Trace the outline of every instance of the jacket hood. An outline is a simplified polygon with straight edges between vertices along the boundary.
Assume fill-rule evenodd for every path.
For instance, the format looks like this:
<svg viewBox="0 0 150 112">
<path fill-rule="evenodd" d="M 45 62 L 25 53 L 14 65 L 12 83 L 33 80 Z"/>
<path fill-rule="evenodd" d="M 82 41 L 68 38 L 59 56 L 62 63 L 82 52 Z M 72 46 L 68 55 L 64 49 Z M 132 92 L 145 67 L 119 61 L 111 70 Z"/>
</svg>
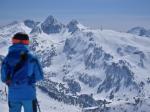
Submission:
<svg viewBox="0 0 150 112">
<path fill-rule="evenodd" d="M 23 51 L 24 52 L 28 53 L 29 51 L 29 49 L 27 45 L 19 44 L 13 44 L 13 45 L 9 47 L 9 51 L 6 57 L 6 59 L 9 64 L 9 65 L 13 66 L 17 63 L 18 63 L 20 59 L 20 55 Z"/>
</svg>

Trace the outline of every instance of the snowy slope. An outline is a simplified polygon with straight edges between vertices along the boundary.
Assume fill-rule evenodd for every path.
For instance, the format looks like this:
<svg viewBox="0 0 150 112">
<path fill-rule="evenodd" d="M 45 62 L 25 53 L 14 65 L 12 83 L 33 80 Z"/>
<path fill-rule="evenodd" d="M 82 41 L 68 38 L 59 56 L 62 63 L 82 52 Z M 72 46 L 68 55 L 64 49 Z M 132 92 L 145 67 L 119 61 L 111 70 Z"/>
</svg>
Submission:
<svg viewBox="0 0 150 112">
<path fill-rule="evenodd" d="M 48 96 L 48 95 L 44 93 L 40 90 L 37 88 L 37 95 L 41 111 L 44 112 L 49 112 L 47 111 L 56 112 L 60 112 L 61 109 L 61 112 L 71 112 L 69 111 L 76 112 L 80 112 L 82 111 L 81 108 L 80 108 L 76 106 L 71 105 L 67 105 L 61 102 L 59 102 L 49 97 Z M 4 110 L 1 112 L 8 112 L 8 104 L 6 100 L 7 99 L 1 100 L 0 98 L 0 106 L 1 110 Z"/>
<path fill-rule="evenodd" d="M 103 106 L 106 102 L 106 109 L 112 112 L 116 112 L 116 110 L 123 110 L 129 112 L 131 110 L 137 112 L 144 111 L 149 112 L 150 108 L 149 109 L 150 85 L 150 75 L 149 77 L 150 69 L 150 50 L 148 46 L 150 45 L 150 39 L 146 37 L 142 38 L 139 36 L 127 33 L 124 33 L 111 30 L 103 30 L 101 29 L 93 30 L 84 26 L 75 20 L 72 21 L 66 25 L 58 22 L 54 17 L 50 16 L 43 21 L 39 22 L 29 21 L 27 25 L 23 22 L 10 24 L 6 26 L 1 28 L 0 33 L 0 46 L 1 48 L 0 55 L 6 56 L 8 46 L 11 44 L 10 41 L 12 35 L 19 31 L 27 32 L 30 36 L 31 43 L 30 47 L 33 53 L 35 53 L 39 58 L 45 73 L 45 80 L 37 85 L 40 89 L 38 93 L 43 94 L 39 97 L 47 97 L 44 93 L 48 94 L 49 97 L 53 99 L 53 104 L 47 100 L 45 101 L 50 103 L 47 103 L 54 106 L 55 102 L 62 106 L 61 110 L 65 112 L 70 104 L 78 106 L 74 107 L 73 111 L 79 111 L 78 105 L 86 110 L 98 111 L 97 108 L 103 109 Z M 42 109 L 46 108 L 45 104 L 41 100 Z M 55 109 L 57 112 L 60 108 L 55 107 Z"/>
<path fill-rule="evenodd" d="M 46 111 L 49 110 L 52 112 L 61 112 L 59 111 L 64 112 L 81 112 L 81 108 L 77 107 L 79 106 L 68 105 L 63 103 L 64 102 L 59 102 L 51 98 L 46 94 L 44 94 L 41 90 L 37 89 L 37 91 L 38 95 L 37 95 L 39 99 L 39 103 L 42 111 L 44 112 L 48 112 Z"/>
</svg>

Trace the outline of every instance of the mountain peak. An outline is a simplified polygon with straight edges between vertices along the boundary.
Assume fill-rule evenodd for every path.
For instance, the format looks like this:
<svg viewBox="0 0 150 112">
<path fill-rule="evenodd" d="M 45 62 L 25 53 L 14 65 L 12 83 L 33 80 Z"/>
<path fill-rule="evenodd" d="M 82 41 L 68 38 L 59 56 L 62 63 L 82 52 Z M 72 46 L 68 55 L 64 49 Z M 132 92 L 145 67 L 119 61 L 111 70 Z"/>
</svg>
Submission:
<svg viewBox="0 0 150 112">
<path fill-rule="evenodd" d="M 143 27 L 137 26 L 138 27 L 134 27 L 130 30 L 147 30 Z"/>
<path fill-rule="evenodd" d="M 18 21 L 14 21 L 5 26 L 10 26 L 15 25 L 20 23 Z"/>
<path fill-rule="evenodd" d="M 70 21 L 67 25 L 68 31 L 72 33 L 77 32 L 75 31 L 86 29 L 86 27 L 78 22 L 77 20 L 74 20 Z"/>
<path fill-rule="evenodd" d="M 75 20 L 71 20 L 69 23 L 69 24 L 73 24 L 76 25 L 80 23 L 78 21 L 74 19 Z"/>
<path fill-rule="evenodd" d="M 68 31 L 72 33 L 77 32 L 75 31 L 79 30 L 78 24 L 80 23 L 76 20 L 74 20 L 70 21 L 67 25 Z"/>
<path fill-rule="evenodd" d="M 44 23 L 49 24 L 53 24 L 59 22 L 51 15 L 49 16 L 45 19 Z"/>
<path fill-rule="evenodd" d="M 50 17 L 49 15 L 41 25 L 42 31 L 47 34 L 55 33 L 59 33 L 62 29 L 64 26 L 64 25 L 58 22 L 54 17 L 50 15 Z"/>
<path fill-rule="evenodd" d="M 26 26 L 30 28 L 34 28 L 38 23 L 39 25 L 39 22 L 36 22 L 32 20 L 28 19 L 27 19 L 23 21 Z"/>
<path fill-rule="evenodd" d="M 144 28 L 145 27 L 141 27 L 137 26 L 139 27 L 134 27 L 126 32 L 129 33 L 134 34 L 140 36 L 145 36 L 149 37 L 150 35 L 149 31 Z"/>
</svg>

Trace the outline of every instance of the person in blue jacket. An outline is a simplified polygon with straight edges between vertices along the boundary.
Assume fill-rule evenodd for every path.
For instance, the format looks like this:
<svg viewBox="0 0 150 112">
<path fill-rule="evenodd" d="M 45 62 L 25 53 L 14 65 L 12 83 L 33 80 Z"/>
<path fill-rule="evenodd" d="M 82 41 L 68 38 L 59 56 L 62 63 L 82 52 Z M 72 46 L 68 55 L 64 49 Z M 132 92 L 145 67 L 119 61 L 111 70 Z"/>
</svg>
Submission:
<svg viewBox="0 0 150 112">
<path fill-rule="evenodd" d="M 24 111 L 25 112 L 36 112 L 37 110 L 35 102 L 36 98 L 36 92 L 35 83 L 43 79 L 43 72 L 39 62 L 38 59 L 29 52 L 29 37 L 27 34 L 23 33 L 17 33 L 13 36 L 12 41 L 12 46 L 9 47 L 9 51 L 7 55 L 4 59 L 2 63 L 1 70 L 1 80 L 8 85 L 8 96 L 9 112 L 21 112 L 21 109 L 23 105 Z"/>
</svg>

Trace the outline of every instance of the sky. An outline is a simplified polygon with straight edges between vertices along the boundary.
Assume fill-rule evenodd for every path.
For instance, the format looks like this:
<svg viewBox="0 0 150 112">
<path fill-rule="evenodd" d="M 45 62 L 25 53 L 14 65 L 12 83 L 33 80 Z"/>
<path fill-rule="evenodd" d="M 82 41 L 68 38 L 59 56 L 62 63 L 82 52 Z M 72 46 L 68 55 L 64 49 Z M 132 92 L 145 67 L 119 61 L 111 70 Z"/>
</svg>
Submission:
<svg viewBox="0 0 150 112">
<path fill-rule="evenodd" d="M 43 21 L 47 16 L 52 15 L 59 21 L 64 23 L 66 24 L 73 19 L 77 20 L 84 25 L 93 28 L 100 28 L 101 26 L 106 29 L 111 29 L 123 31 L 131 28 L 137 26 L 142 26 L 146 28 L 150 29 L 150 0 L 0 0 L 0 25 L 4 25 L 9 23 L 13 21 L 22 21 L 26 19 L 32 19 L 38 21 Z"/>
</svg>

